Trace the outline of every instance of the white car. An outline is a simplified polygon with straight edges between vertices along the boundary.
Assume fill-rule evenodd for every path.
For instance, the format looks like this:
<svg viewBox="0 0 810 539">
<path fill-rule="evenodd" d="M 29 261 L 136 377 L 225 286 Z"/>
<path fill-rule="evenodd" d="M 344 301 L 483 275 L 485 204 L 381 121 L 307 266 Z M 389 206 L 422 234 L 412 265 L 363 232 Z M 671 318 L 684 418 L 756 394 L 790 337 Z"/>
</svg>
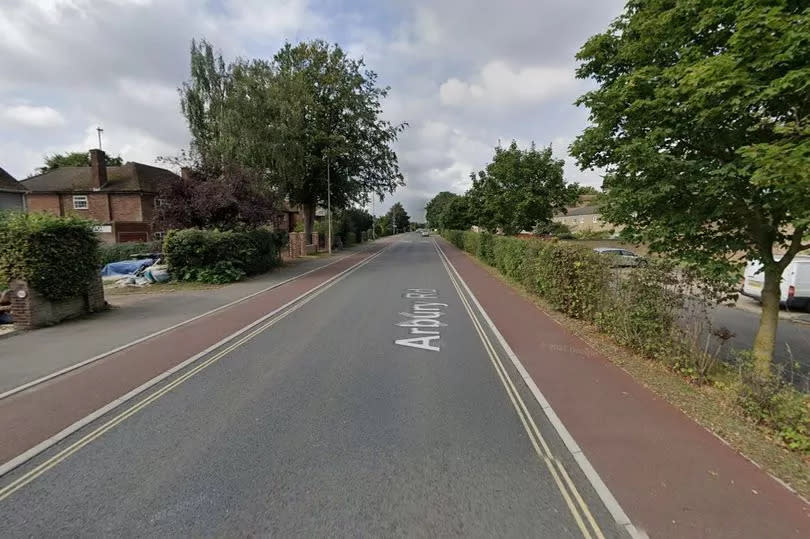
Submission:
<svg viewBox="0 0 810 539">
<path fill-rule="evenodd" d="M 599 247 L 593 250 L 600 254 L 613 257 L 613 267 L 632 267 L 647 266 L 647 260 L 628 250 L 619 248 Z"/>
<path fill-rule="evenodd" d="M 430 235 L 430 230 L 426 229 L 422 229 L 421 232 L 422 237 L 429 237 Z"/>
<path fill-rule="evenodd" d="M 795 257 L 793 261 L 783 271 L 780 287 L 780 303 L 788 308 L 798 310 L 810 310 L 810 256 L 800 256 Z M 763 265 L 758 261 L 749 261 L 744 272 L 744 282 L 741 294 L 761 301 L 761 297 L 764 280 L 764 274 L 761 270 Z"/>
</svg>

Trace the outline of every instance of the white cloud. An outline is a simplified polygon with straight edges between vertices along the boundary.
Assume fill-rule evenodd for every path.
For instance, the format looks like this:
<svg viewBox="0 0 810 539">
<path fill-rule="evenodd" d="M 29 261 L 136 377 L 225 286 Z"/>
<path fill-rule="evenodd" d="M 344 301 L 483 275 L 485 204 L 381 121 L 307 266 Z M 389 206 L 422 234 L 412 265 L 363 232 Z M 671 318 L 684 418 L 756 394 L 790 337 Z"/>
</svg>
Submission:
<svg viewBox="0 0 810 539">
<path fill-rule="evenodd" d="M 468 83 L 453 77 L 441 85 L 439 90 L 441 102 L 446 105 L 461 106 L 481 103 L 486 104 L 506 105 L 538 102 L 567 93 L 576 85 L 572 69 L 545 67 L 528 67 L 520 69 L 513 69 L 503 61 L 493 61 L 483 67 L 476 82 Z"/>
<path fill-rule="evenodd" d="M 25 127 L 42 128 L 49 128 L 61 126 L 65 124 L 65 119 L 61 113 L 53 108 L 48 106 L 34 106 L 22 104 L 3 107 L 0 107 L 0 117 L 5 123 L 14 124 Z"/>
</svg>

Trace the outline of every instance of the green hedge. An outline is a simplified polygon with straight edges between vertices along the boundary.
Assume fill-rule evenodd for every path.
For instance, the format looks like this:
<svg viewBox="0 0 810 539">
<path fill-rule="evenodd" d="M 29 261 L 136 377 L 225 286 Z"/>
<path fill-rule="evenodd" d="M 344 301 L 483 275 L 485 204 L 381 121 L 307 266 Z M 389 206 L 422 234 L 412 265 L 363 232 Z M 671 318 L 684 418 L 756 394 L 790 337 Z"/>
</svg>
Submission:
<svg viewBox="0 0 810 539">
<path fill-rule="evenodd" d="M 138 243 L 140 242 L 101 245 L 100 250 L 101 264 L 104 265 L 113 262 L 128 260 L 134 255 L 144 253 L 161 253 L 163 246 L 161 241 Z"/>
<path fill-rule="evenodd" d="M 283 244 L 282 236 L 268 229 L 260 228 L 246 231 L 229 231 L 188 229 L 168 232 L 164 245 L 164 251 L 171 275 L 175 280 L 215 283 L 225 283 L 237 281 L 247 276 L 265 272 L 280 263 L 280 249 Z"/>
<path fill-rule="evenodd" d="M 91 222 L 73 217 L 58 217 L 43 213 L 21 214 L 23 213 L 4 214 L 0 220 L 0 288 L 15 279 L 22 279 L 48 299 L 55 301 L 84 294 L 93 278 L 97 278 L 100 262 L 98 238 L 93 230 Z"/>
</svg>

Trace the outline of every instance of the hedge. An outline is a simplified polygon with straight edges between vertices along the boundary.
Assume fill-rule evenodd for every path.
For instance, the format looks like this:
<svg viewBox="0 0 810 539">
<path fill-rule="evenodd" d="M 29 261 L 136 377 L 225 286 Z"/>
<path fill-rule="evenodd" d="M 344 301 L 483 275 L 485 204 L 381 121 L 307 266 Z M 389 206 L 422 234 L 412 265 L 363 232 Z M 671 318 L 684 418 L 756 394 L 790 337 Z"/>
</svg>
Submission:
<svg viewBox="0 0 810 539">
<path fill-rule="evenodd" d="M 98 238 L 92 227 L 92 222 L 73 217 L 58 217 L 44 213 L 14 213 L 3 215 L 0 219 L 0 288 L 15 279 L 23 279 L 34 289 L 50 300 L 56 301 L 85 294 L 90 283 L 97 276 L 100 263 Z"/>
<path fill-rule="evenodd" d="M 134 255 L 145 253 L 161 253 L 163 246 L 162 241 L 155 241 L 151 242 L 140 242 L 101 245 L 100 250 L 101 264 L 104 265 L 113 262 L 128 260 Z"/>
<path fill-rule="evenodd" d="M 211 283 L 226 283 L 240 280 L 245 277 L 265 272 L 280 263 L 280 249 L 283 244 L 283 236 L 264 227 L 245 231 L 231 231 L 188 229 L 177 231 L 171 231 L 167 234 L 163 250 L 166 257 L 170 273 L 174 279 L 182 281 L 195 281 Z"/>
<path fill-rule="evenodd" d="M 563 242 L 496 236 L 446 229 L 442 234 L 445 239 L 495 268 L 508 278 L 523 285 L 529 292 L 542 298 L 555 309 L 573 317 L 588 320 L 621 343 L 649 357 L 666 362 L 678 372 L 699 383 L 709 380 L 719 355 L 719 348 L 710 353 L 702 331 L 694 331 L 706 314 L 700 312 L 710 298 L 700 296 L 697 278 L 666 260 L 650 260 L 647 266 L 622 272 L 622 277 L 611 271 L 607 260 L 588 248 Z M 810 454 L 810 398 L 798 392 L 777 375 L 758 380 L 744 363 L 739 365 L 740 375 L 735 387 L 742 410 L 756 421 L 770 427 L 787 448 Z M 686 316 L 692 329 L 681 327 Z"/>
</svg>

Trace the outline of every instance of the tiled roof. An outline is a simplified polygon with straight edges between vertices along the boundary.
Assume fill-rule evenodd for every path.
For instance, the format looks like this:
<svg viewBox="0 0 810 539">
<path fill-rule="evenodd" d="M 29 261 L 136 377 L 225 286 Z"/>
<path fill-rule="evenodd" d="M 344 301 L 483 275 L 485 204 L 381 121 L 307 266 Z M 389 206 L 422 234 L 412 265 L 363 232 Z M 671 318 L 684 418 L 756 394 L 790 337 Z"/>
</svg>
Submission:
<svg viewBox="0 0 810 539">
<path fill-rule="evenodd" d="M 177 177 L 174 173 L 165 169 L 134 162 L 129 162 L 121 166 L 107 166 L 107 183 L 102 187 L 101 191 L 157 192 L 160 183 Z M 21 182 L 30 192 L 75 192 L 92 191 L 92 167 L 61 167 L 27 179 Z"/>
<path fill-rule="evenodd" d="M 568 209 L 566 214 L 560 214 L 560 216 L 571 216 L 594 215 L 599 215 L 601 212 L 598 206 L 580 206 L 582 207 L 570 208 Z"/>
<path fill-rule="evenodd" d="M 15 179 L 7 172 L 4 169 L 0 168 L 0 191 L 7 191 L 24 192 L 25 189 L 20 182 Z"/>
</svg>

